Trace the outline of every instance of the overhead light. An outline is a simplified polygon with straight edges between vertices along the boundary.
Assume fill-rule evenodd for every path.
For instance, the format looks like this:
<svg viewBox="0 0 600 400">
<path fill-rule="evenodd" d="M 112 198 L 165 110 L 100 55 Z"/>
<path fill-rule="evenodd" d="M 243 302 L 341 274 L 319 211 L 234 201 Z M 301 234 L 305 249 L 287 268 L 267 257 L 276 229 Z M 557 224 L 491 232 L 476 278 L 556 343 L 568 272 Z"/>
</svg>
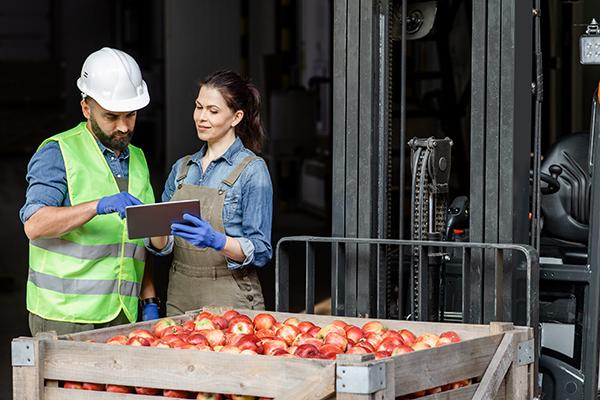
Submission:
<svg viewBox="0 0 600 400">
<path fill-rule="evenodd" d="M 580 64 L 600 64 L 600 26 L 594 18 L 591 23 L 587 27 L 586 32 L 580 38 Z"/>
</svg>

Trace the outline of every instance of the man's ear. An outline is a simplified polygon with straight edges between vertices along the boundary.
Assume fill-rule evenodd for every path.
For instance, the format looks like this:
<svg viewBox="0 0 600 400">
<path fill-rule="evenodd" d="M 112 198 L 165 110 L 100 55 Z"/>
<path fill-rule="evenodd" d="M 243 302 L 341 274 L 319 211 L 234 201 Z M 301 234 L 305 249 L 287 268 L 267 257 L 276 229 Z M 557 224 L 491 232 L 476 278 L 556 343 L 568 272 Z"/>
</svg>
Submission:
<svg viewBox="0 0 600 400">
<path fill-rule="evenodd" d="M 82 99 L 80 103 L 81 107 L 82 113 L 86 119 L 89 119 L 91 114 L 91 110 L 89 102 L 86 101 L 86 99 Z"/>
<path fill-rule="evenodd" d="M 241 110 L 239 110 L 234 113 L 234 117 L 232 121 L 231 127 L 234 127 L 241 122 L 244 116 L 244 112 Z"/>
</svg>

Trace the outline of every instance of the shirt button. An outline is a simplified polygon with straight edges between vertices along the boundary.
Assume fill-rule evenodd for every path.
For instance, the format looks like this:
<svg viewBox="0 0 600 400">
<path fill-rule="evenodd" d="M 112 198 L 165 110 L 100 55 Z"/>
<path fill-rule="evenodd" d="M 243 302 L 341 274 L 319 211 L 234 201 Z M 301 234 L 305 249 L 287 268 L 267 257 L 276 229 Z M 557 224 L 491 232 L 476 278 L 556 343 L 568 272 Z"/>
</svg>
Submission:
<svg viewBox="0 0 600 400">
<path fill-rule="evenodd" d="M 253 300 L 253 296 L 252 295 L 248 295 L 247 298 L 250 302 L 251 301 Z"/>
<path fill-rule="evenodd" d="M 116 176 L 119 178 L 121 178 L 121 175 L 119 174 Z"/>
</svg>

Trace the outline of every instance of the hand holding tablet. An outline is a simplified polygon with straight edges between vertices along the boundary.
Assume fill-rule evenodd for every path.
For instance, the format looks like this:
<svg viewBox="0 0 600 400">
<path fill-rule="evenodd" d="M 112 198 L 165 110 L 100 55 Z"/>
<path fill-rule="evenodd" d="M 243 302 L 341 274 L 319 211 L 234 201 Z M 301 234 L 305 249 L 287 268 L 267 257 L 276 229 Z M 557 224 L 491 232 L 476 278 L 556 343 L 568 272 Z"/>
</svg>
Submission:
<svg viewBox="0 0 600 400">
<path fill-rule="evenodd" d="M 199 200 L 184 200 L 163 203 L 149 204 L 130 206 L 126 208 L 126 218 L 129 239 L 137 239 L 151 237 L 171 235 L 171 225 L 175 223 L 189 223 L 182 218 L 185 213 L 200 216 L 200 204 Z"/>
</svg>

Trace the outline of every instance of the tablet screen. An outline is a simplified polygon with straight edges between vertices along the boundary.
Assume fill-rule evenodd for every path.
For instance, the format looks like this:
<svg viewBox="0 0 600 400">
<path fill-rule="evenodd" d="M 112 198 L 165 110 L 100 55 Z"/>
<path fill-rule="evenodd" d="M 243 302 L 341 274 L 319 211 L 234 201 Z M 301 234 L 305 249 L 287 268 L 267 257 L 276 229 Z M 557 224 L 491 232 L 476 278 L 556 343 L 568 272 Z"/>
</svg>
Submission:
<svg viewBox="0 0 600 400">
<path fill-rule="evenodd" d="M 149 237 L 170 235 L 171 228 L 171 224 L 177 222 L 183 222 L 183 214 L 187 213 L 200 216 L 200 204 L 199 200 L 183 200 L 162 203 L 138 205 L 126 207 L 126 220 L 129 239 L 137 239 Z"/>
</svg>

